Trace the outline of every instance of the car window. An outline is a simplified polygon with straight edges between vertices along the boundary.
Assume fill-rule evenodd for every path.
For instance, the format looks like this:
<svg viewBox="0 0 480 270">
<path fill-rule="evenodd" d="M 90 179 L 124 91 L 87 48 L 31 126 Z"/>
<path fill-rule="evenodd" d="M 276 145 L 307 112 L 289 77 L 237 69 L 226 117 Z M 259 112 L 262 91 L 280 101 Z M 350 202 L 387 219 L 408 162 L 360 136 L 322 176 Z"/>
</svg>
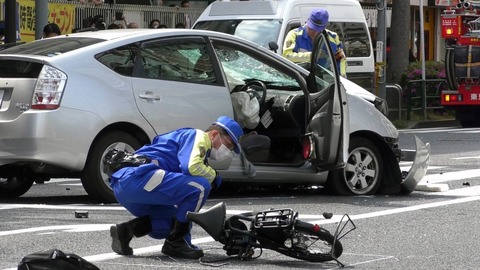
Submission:
<svg viewBox="0 0 480 270">
<path fill-rule="evenodd" d="M 317 85 L 316 84 L 316 89 L 312 91 L 317 91 L 317 92 L 328 88 L 336 83 L 335 80 L 335 69 L 336 71 L 335 63 L 332 59 L 327 48 L 329 45 L 322 36 L 319 40 L 318 47 L 319 48 L 314 56 L 316 58 L 314 62 L 316 63 L 315 68 L 314 66 L 313 72 L 315 73 Z"/>
<path fill-rule="evenodd" d="M 142 44 L 140 51 L 140 58 L 142 62 L 143 72 L 141 72 L 142 77 L 154 79 L 171 80 L 199 83 L 214 83 L 217 81 L 211 59 L 207 50 L 206 43 L 200 38 L 182 38 L 181 40 L 153 41 Z"/>
<path fill-rule="evenodd" d="M 227 20 L 207 21 L 199 22 L 195 25 L 195 29 L 216 31 L 226 33 L 247 39 L 256 43 L 268 49 L 268 43 L 272 41 L 276 41 L 282 24 L 279 20 L 274 20 L 258 19 L 256 20 Z"/>
<path fill-rule="evenodd" d="M 138 47 L 135 45 L 127 45 L 112 49 L 107 51 L 96 55 L 95 58 L 100 62 L 119 74 L 126 76 L 132 76 L 135 62 L 135 58 Z"/>
<path fill-rule="evenodd" d="M 245 51 L 222 44 L 215 44 L 215 50 L 225 73 L 230 89 L 234 89 L 238 85 L 242 85 L 250 81 L 259 80 L 265 83 L 269 88 L 274 89 L 272 88 L 295 90 L 300 90 L 300 87 L 297 81 L 292 77 L 272 66 L 256 58 Z"/>
<path fill-rule="evenodd" d="M 339 36 L 341 42 L 342 41 L 347 59 L 350 57 L 369 57 L 371 52 L 370 47 L 371 47 L 369 38 L 366 27 L 364 23 L 354 22 L 330 22 L 326 29 L 336 32 Z"/>
<path fill-rule="evenodd" d="M 0 54 L 22 54 L 24 55 L 29 54 L 34 55 L 53 56 L 61 54 L 104 41 L 103 39 L 88 38 L 82 37 L 66 37 L 64 38 L 53 38 L 39 40 L 32 42 L 8 48 L 0 51 Z"/>
</svg>

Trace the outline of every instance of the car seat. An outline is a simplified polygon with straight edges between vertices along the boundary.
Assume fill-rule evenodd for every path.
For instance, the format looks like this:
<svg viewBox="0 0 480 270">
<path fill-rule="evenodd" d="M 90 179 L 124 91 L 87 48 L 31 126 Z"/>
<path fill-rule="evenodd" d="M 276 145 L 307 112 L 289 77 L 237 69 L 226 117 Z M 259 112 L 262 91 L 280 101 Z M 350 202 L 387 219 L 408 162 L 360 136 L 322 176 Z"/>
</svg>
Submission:
<svg viewBox="0 0 480 270">
<path fill-rule="evenodd" d="M 265 135 L 260 135 L 253 132 L 243 136 L 240 140 L 240 144 L 248 160 L 253 163 L 263 163 L 268 162 L 270 155 L 270 150 L 271 142 L 269 137 Z"/>
</svg>

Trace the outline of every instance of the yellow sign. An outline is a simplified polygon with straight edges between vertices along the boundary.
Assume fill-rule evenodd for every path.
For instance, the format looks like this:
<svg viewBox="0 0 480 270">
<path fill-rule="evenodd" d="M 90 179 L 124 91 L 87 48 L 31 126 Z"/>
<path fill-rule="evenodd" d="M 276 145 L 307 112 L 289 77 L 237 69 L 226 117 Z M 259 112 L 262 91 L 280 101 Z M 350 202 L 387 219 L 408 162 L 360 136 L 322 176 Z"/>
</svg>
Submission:
<svg viewBox="0 0 480 270">
<path fill-rule="evenodd" d="M 29 42 L 35 40 L 35 0 L 18 0 L 18 12 L 20 36 L 22 42 Z M 56 23 L 59 27 L 62 34 L 71 33 L 75 23 L 75 5 L 71 4 L 48 3 L 48 23 Z M 5 1 L 0 1 L 3 5 L 4 2 Z M 43 25 L 39 27 L 43 29 Z"/>
</svg>

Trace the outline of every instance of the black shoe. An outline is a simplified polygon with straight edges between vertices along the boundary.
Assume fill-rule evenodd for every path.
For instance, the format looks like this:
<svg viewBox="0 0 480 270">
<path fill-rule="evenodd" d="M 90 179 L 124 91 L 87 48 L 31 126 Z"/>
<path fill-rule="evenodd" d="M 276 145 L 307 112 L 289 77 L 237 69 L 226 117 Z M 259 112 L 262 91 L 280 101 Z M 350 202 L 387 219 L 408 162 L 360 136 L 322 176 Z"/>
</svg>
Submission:
<svg viewBox="0 0 480 270">
<path fill-rule="evenodd" d="M 129 245 L 130 242 L 133 236 L 133 234 L 130 228 L 127 224 L 123 223 L 121 224 L 114 225 L 110 227 L 110 232 L 112 239 L 112 250 L 117 253 L 121 255 L 131 255 L 133 254 L 133 250 Z"/>
<path fill-rule="evenodd" d="M 147 216 L 142 216 L 129 221 L 111 226 L 110 232 L 112 239 L 112 250 L 121 255 L 133 255 L 133 249 L 129 245 L 130 241 L 132 240 L 133 236 L 137 237 L 141 237 L 146 235 L 151 232 L 152 228 L 150 218 Z"/>
<path fill-rule="evenodd" d="M 183 238 L 181 241 L 173 241 L 165 240 L 165 242 L 161 250 L 163 254 L 173 257 L 189 259 L 198 259 L 204 256 L 203 250 L 199 247 L 193 245 L 189 245 Z"/>
</svg>

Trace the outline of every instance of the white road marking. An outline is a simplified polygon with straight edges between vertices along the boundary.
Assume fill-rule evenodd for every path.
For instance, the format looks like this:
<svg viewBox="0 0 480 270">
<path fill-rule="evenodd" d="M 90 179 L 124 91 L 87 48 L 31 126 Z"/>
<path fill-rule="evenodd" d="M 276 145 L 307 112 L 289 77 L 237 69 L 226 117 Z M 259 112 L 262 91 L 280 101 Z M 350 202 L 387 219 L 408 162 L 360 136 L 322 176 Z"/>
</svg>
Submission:
<svg viewBox="0 0 480 270">
<path fill-rule="evenodd" d="M 470 178 L 480 177 L 480 169 L 473 169 L 471 170 L 455 171 L 438 174 L 428 174 L 424 176 L 420 183 L 438 183 L 445 182 L 462 180 Z"/>
<path fill-rule="evenodd" d="M 407 129 L 399 130 L 399 133 L 405 134 L 418 133 L 440 133 L 438 132 L 447 133 L 480 133 L 480 129 L 478 128 L 465 128 L 453 127 L 447 128 L 441 127 L 439 128 L 432 128 L 412 129 Z"/>
<path fill-rule="evenodd" d="M 473 159 L 480 159 L 480 155 L 476 156 L 472 156 L 462 157 L 450 158 L 454 160 L 458 160 Z"/>
<path fill-rule="evenodd" d="M 467 197 L 438 202 L 424 204 L 405 207 L 398 208 L 379 211 L 355 215 L 349 215 L 352 220 L 356 220 L 376 217 L 407 212 L 420 210 L 444 206 L 461 203 L 465 203 L 480 200 L 480 196 L 470 196 L 472 197 Z M 324 224 L 336 223 L 340 221 L 341 216 L 335 215 L 332 219 L 326 220 L 320 220 L 312 221 L 309 223 Z M 435 194 L 438 195 L 438 193 Z"/>
</svg>

